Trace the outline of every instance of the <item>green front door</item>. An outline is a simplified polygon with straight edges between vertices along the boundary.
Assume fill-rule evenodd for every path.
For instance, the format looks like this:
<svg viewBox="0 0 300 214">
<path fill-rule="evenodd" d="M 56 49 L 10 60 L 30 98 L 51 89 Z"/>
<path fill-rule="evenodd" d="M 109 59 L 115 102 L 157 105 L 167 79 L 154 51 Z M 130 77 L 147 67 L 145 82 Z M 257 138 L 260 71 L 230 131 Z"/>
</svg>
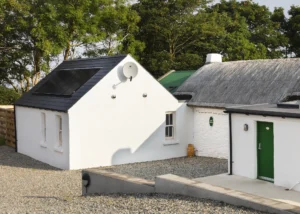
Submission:
<svg viewBox="0 0 300 214">
<path fill-rule="evenodd" d="M 274 181 L 274 140 L 273 127 L 273 123 L 263 122 L 257 122 L 257 151 L 258 173 L 258 179 L 260 179 L 272 182 Z"/>
</svg>

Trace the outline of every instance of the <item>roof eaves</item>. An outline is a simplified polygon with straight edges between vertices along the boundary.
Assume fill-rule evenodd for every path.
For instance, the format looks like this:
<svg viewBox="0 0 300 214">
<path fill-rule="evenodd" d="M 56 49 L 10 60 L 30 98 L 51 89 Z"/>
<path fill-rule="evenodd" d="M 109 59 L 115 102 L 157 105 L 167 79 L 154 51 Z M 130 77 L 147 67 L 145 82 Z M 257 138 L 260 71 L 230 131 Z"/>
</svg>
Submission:
<svg viewBox="0 0 300 214">
<path fill-rule="evenodd" d="M 224 112 L 227 113 L 231 113 L 242 114 L 251 115 L 268 116 L 277 117 L 281 117 L 286 118 L 284 117 L 291 118 L 300 118 L 300 114 L 293 113 L 275 112 L 266 111 L 254 110 L 238 109 L 234 109 L 226 108 Z"/>
<path fill-rule="evenodd" d="M 168 72 L 159 78 L 158 77 L 158 81 L 160 81 L 174 72 L 176 71 L 174 70 L 172 70 Z"/>
</svg>

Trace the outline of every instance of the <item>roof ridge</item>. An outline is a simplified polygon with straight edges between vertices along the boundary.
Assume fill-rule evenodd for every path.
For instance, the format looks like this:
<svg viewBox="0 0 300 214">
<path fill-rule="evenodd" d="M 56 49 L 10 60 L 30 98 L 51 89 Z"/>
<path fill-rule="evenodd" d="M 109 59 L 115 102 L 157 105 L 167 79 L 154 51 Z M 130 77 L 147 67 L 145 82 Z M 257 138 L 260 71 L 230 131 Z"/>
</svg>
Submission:
<svg viewBox="0 0 300 214">
<path fill-rule="evenodd" d="M 104 59 L 115 58 L 124 57 L 128 55 L 126 54 L 119 54 L 121 55 L 109 56 L 105 56 L 95 57 L 89 58 L 85 58 L 71 59 L 65 60 L 62 62 L 75 61 L 86 61 L 91 60 Z"/>
<path fill-rule="evenodd" d="M 276 59 L 261 59 L 249 60 L 245 60 L 229 61 L 225 61 L 221 63 L 238 63 L 253 62 L 259 62 L 274 61 L 295 61 L 300 60 L 300 58 L 278 58 Z M 209 65 L 214 64 L 216 63 L 210 63 L 212 64 L 207 64 Z"/>
</svg>

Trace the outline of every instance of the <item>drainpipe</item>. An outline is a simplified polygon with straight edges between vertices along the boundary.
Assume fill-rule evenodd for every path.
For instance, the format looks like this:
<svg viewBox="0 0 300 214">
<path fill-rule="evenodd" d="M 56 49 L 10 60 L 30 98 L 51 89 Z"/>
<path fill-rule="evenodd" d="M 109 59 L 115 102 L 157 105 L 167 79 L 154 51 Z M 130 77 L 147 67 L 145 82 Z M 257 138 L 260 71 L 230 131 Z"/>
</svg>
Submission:
<svg viewBox="0 0 300 214">
<path fill-rule="evenodd" d="M 232 116 L 230 112 L 229 114 L 229 130 L 230 134 L 229 132 L 230 137 L 229 135 L 230 139 L 230 152 L 229 156 L 230 154 L 229 161 L 229 169 L 230 167 L 229 175 L 232 175 L 233 171 L 232 173 L 232 161 L 233 163 L 232 158 L 233 154 L 232 153 Z"/>
<path fill-rule="evenodd" d="M 15 152 L 18 152 L 17 135 L 17 131 L 16 116 L 16 107 L 14 103 L 14 116 L 15 130 Z"/>
</svg>

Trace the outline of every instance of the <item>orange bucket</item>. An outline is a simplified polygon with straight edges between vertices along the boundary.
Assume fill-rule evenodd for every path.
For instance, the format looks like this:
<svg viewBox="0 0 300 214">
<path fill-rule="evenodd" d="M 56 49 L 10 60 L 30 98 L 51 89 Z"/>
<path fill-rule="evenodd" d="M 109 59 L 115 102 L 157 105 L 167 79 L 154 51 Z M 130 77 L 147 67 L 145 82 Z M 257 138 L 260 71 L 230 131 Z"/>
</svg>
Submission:
<svg viewBox="0 0 300 214">
<path fill-rule="evenodd" d="M 193 144 L 188 144 L 187 152 L 187 156 L 190 157 L 194 157 L 195 155 L 195 148 Z"/>
</svg>

